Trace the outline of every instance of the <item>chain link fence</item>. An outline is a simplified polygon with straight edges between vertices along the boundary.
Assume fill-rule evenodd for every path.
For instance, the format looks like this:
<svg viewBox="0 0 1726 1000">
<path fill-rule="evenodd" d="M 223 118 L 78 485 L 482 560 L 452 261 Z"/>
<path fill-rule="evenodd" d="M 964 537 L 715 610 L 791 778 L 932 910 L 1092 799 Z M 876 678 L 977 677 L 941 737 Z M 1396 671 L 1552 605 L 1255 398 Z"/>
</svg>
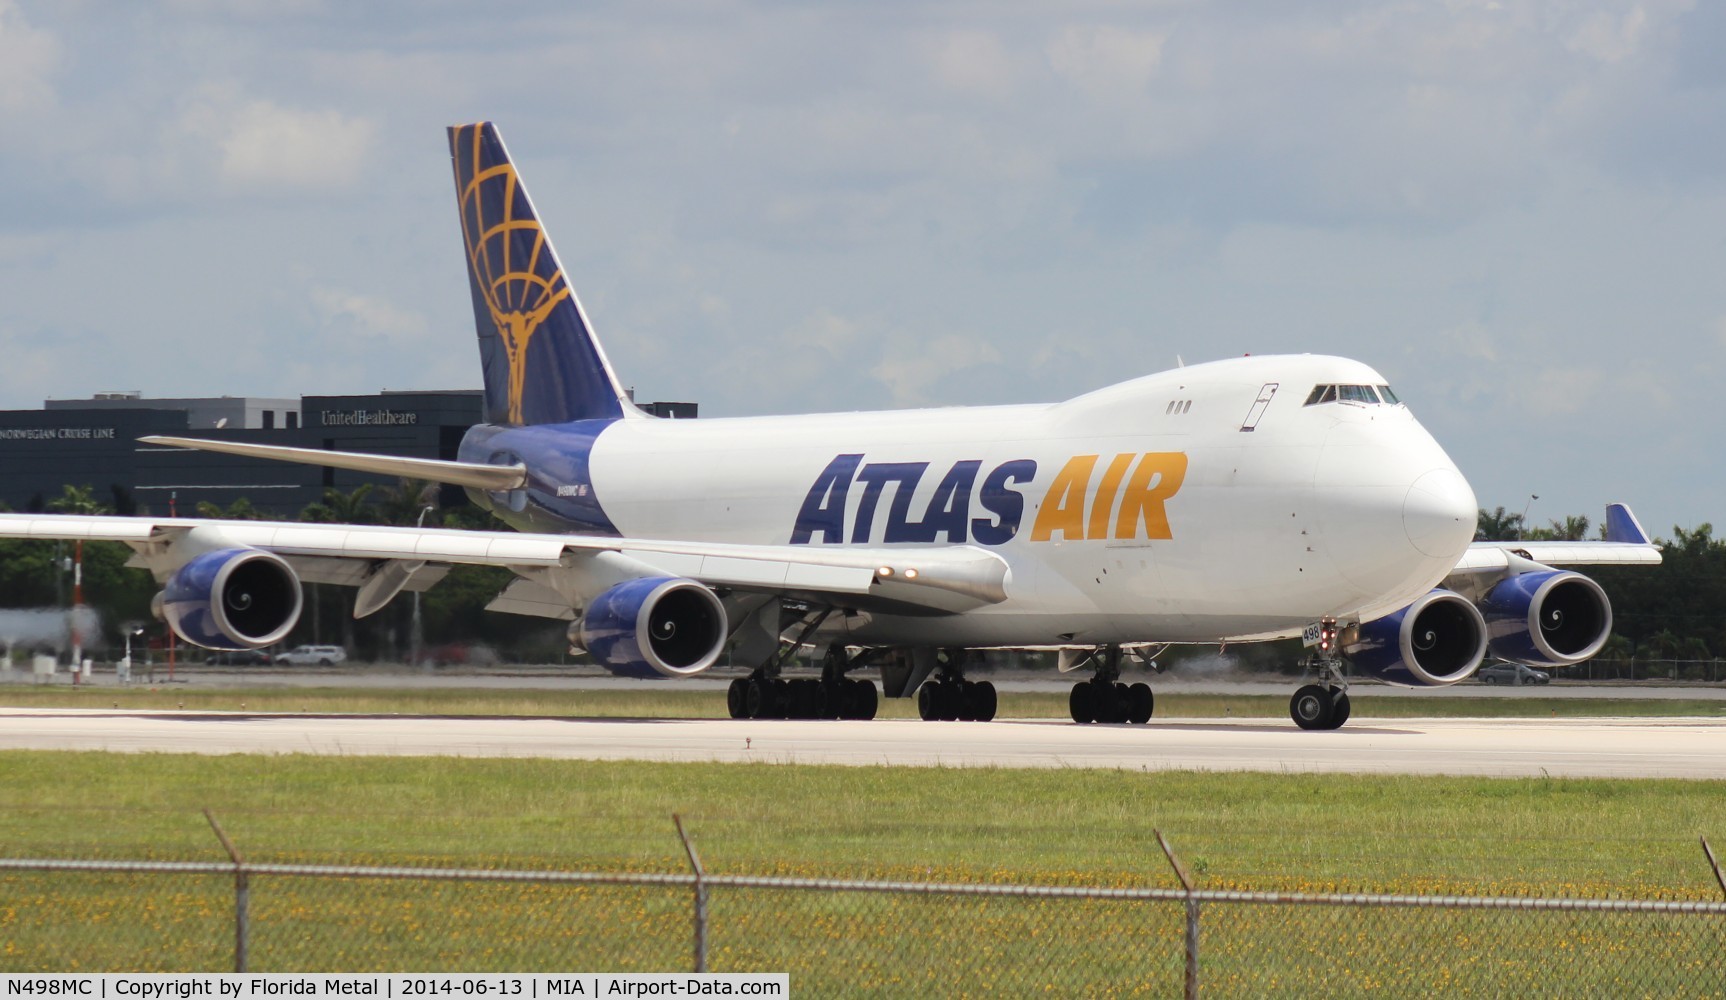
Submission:
<svg viewBox="0 0 1726 1000">
<path fill-rule="evenodd" d="M 0 859 L 0 968 L 9 971 L 432 971 L 789 972 L 795 991 L 818 996 L 990 995 L 1181 996 L 1446 995 L 1473 996 L 1726 996 L 1726 901 L 1275 893 L 1215 890 L 870 881 L 707 874 L 691 846 L 689 870 L 680 872 L 589 872 L 265 864 L 198 862 Z"/>
</svg>

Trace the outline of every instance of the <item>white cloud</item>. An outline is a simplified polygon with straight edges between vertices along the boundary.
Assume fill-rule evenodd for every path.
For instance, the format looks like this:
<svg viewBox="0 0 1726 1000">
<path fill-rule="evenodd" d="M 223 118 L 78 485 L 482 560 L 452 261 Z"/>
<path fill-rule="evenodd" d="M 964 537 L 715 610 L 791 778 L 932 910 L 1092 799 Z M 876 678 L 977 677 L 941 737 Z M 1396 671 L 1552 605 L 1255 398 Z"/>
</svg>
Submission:
<svg viewBox="0 0 1726 1000">
<path fill-rule="evenodd" d="M 234 113 L 218 141 L 221 150 L 220 177 L 226 183 L 237 188 L 288 189 L 329 189 L 351 186 L 362 176 L 373 143 L 375 127 L 368 119 L 350 117 L 335 111 L 311 111 L 282 107 L 265 100 L 250 101 Z"/>
<path fill-rule="evenodd" d="M 1494 363 L 1500 360 L 1494 333 L 1482 324 L 1475 322 L 1469 322 L 1443 331 L 1436 336 L 1437 343 L 1456 356 L 1472 360 Z"/>
<path fill-rule="evenodd" d="M 381 296 L 320 287 L 311 290 L 310 298 L 319 316 L 326 324 L 362 337 L 375 338 L 395 343 L 407 344 L 425 339 L 429 327 L 424 317 L 417 313 L 397 306 Z"/>
<path fill-rule="evenodd" d="M 1001 356 L 992 344 L 975 337 L 949 334 L 914 344 L 901 337 L 887 357 L 870 369 L 870 373 L 890 390 L 896 406 L 929 405 L 928 390 L 940 379 L 962 370 L 1001 362 Z"/>
<path fill-rule="evenodd" d="M 58 66 L 61 55 L 60 43 L 52 32 L 32 27 L 11 0 L 0 0 L 0 111 L 40 111 L 54 104 L 55 93 L 49 78 Z"/>
<path fill-rule="evenodd" d="M 1587 55 L 1603 63 L 1619 63 L 1636 54 L 1648 25 L 1648 14 L 1644 7 L 1638 4 L 1620 16 L 1604 11 L 1597 11 L 1586 18 L 1565 40 L 1566 47 L 1572 51 Z"/>
<path fill-rule="evenodd" d="M 1107 101 L 1130 99 L 1143 93 L 1162 63 L 1164 46 L 1169 37 L 1167 31 L 1136 31 L 1112 26 L 1066 27 L 1048 44 L 1047 53 L 1050 65 L 1055 72 L 1094 98 Z"/>
<path fill-rule="evenodd" d="M 1012 89 L 1014 77 L 1012 61 L 999 38 L 991 32 L 971 30 L 949 33 L 934 44 L 931 58 L 936 78 L 955 91 L 993 98 L 1005 97 Z"/>
<path fill-rule="evenodd" d="M 1521 392 L 1524 405 L 1538 412 L 1550 414 L 1574 414 L 1582 412 L 1590 406 L 1596 391 L 1606 380 L 1606 373 L 1598 369 L 1570 367 L 1541 370 L 1533 373 Z"/>
</svg>

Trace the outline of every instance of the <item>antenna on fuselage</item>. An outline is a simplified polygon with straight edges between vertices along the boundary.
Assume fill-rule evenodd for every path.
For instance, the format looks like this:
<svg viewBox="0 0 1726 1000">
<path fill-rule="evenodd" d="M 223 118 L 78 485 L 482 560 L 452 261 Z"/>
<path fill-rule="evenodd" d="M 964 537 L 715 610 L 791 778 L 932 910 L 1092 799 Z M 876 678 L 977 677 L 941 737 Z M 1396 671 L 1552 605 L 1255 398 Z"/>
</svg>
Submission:
<svg viewBox="0 0 1726 1000">
<path fill-rule="evenodd" d="M 1184 361 L 1181 356 L 1182 355 L 1177 354 L 1177 368 L 1185 368 Z"/>
</svg>

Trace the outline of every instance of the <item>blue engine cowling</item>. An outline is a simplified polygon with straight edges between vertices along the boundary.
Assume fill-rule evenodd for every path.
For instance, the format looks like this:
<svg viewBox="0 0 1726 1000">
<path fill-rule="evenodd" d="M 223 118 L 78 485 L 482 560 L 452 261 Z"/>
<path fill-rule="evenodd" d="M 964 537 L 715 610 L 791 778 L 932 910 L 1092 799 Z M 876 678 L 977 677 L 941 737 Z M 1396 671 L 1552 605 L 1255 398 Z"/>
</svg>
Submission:
<svg viewBox="0 0 1726 1000">
<path fill-rule="evenodd" d="M 240 650 L 261 648 L 283 640 L 297 623 L 302 607 L 302 592 L 297 574 L 280 555 L 244 546 L 202 553 L 185 563 L 170 578 L 157 600 L 158 615 L 185 641 L 210 649 Z"/>
<path fill-rule="evenodd" d="M 1554 570 L 1515 575 L 1498 583 L 1481 603 L 1486 618 L 1491 652 L 1501 659 L 1534 666 L 1561 667 L 1576 664 L 1599 653 L 1610 635 L 1612 624 L 1610 601 L 1601 587 L 1592 579 L 1574 572 Z"/>
<path fill-rule="evenodd" d="M 1387 682 L 1414 687 L 1451 685 L 1466 679 L 1476 671 L 1484 659 L 1487 646 L 1487 626 L 1479 609 L 1461 594 L 1437 588 L 1397 613 L 1360 626 L 1358 639 L 1348 650 L 1355 668 Z"/>
<path fill-rule="evenodd" d="M 689 579 L 659 577 L 633 580 L 612 587 L 590 603 L 571 637 L 601 664 L 614 673 L 635 676 L 685 676 L 705 670 L 716 661 L 728 635 L 726 610 L 711 589 Z"/>
</svg>

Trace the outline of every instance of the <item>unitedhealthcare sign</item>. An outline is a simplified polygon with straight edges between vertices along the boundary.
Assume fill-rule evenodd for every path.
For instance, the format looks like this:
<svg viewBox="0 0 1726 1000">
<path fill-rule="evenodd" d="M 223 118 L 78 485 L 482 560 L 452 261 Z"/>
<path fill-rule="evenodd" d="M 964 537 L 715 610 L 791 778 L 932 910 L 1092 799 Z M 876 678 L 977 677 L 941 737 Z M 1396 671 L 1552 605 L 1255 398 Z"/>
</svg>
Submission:
<svg viewBox="0 0 1726 1000">
<path fill-rule="evenodd" d="M 352 410 L 328 410 L 320 411 L 320 426 L 403 426 L 418 425 L 420 414 L 412 411 L 384 409 L 354 409 Z"/>
</svg>

